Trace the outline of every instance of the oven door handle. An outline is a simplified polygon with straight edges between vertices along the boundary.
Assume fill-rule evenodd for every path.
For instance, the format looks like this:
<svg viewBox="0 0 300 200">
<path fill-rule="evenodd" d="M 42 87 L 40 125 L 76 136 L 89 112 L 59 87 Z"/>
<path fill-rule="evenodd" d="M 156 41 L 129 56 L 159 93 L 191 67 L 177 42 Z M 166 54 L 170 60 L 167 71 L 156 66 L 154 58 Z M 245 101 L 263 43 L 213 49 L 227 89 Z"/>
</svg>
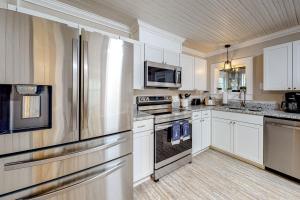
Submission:
<svg viewBox="0 0 300 200">
<path fill-rule="evenodd" d="M 95 181 L 98 179 L 103 178 L 109 175 L 117 170 L 121 168 L 126 165 L 125 164 L 124 161 L 123 161 L 108 169 L 103 172 L 97 174 L 89 178 L 78 181 L 77 181 L 74 183 L 68 184 L 49 191 L 45 193 L 35 196 L 33 196 L 25 198 L 17 199 L 20 200 L 45 200 L 53 197 L 60 194 L 70 191 L 85 185 Z"/>
<path fill-rule="evenodd" d="M 155 125 L 155 131 L 163 130 L 167 128 L 172 127 L 172 123 L 167 123 L 169 124 Z"/>
<path fill-rule="evenodd" d="M 129 139 L 125 138 L 120 138 L 116 140 L 115 141 L 98 146 L 84 150 L 81 150 L 73 152 L 63 155 L 55 157 L 50 157 L 42 159 L 39 159 L 27 161 L 23 161 L 8 163 L 4 165 L 4 170 L 7 171 L 25 168 L 32 167 L 39 165 L 47 164 L 48 163 L 60 161 L 72 158 L 102 150 L 118 145 L 127 141 Z"/>
<path fill-rule="evenodd" d="M 163 123 L 165 124 L 161 124 L 155 125 L 155 131 L 157 131 L 162 130 L 167 128 L 172 127 L 173 123 Z M 188 120 L 188 121 L 191 125 L 192 121 L 192 120 Z M 180 123 L 181 126 L 183 121 L 179 121 Z"/>
</svg>

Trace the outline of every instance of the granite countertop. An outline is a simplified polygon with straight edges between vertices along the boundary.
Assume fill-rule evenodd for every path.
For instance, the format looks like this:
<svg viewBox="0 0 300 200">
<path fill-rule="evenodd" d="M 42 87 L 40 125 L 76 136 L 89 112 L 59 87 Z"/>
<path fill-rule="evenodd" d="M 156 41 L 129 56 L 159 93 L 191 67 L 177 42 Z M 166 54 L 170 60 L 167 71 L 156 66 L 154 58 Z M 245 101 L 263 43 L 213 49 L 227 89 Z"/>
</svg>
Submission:
<svg viewBox="0 0 300 200">
<path fill-rule="evenodd" d="M 300 120 L 300 114 L 294 113 L 288 113 L 280 110 L 276 110 L 268 109 L 260 111 L 253 111 L 246 109 L 239 110 L 237 109 L 230 109 L 226 106 L 212 106 L 199 105 L 195 106 L 191 106 L 187 108 L 188 110 L 195 111 L 199 111 L 212 110 L 228 112 L 239 113 L 246 114 L 263 116 L 270 117 L 274 117 L 290 119 L 295 119 Z M 136 111 L 135 109 L 134 114 L 134 121 L 145 120 L 149 119 L 153 119 L 154 117 L 153 115 L 145 113 L 146 112 Z"/>
<path fill-rule="evenodd" d="M 153 119 L 154 117 L 155 116 L 141 111 L 134 110 L 133 119 L 135 121 L 145 120 L 149 119 Z"/>
<path fill-rule="evenodd" d="M 270 109 L 259 111 L 253 111 L 246 109 L 239 110 L 235 109 L 230 109 L 226 106 L 211 106 L 200 105 L 196 106 L 191 106 L 187 109 L 189 109 L 192 111 L 197 111 L 212 110 L 228 112 L 240 113 L 247 114 L 263 116 L 270 117 L 276 117 L 280 118 L 295 119 L 300 120 L 300 114 L 296 113 L 289 113 L 279 110 L 268 110 Z"/>
</svg>

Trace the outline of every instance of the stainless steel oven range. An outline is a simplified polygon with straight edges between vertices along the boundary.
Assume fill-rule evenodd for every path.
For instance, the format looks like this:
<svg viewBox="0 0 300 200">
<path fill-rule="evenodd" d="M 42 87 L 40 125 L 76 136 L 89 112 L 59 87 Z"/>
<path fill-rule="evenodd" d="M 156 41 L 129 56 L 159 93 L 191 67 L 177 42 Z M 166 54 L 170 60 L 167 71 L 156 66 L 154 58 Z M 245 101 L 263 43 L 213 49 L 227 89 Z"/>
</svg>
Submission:
<svg viewBox="0 0 300 200">
<path fill-rule="evenodd" d="M 172 109 L 172 96 L 138 96 L 137 99 L 138 110 L 149 113 L 154 115 L 154 152 L 154 172 L 153 176 L 154 181 L 157 181 L 163 176 L 188 163 L 192 163 L 191 149 L 192 151 L 192 124 L 191 120 L 192 112 L 187 110 L 179 109 Z M 184 123 L 188 123 L 189 139 L 183 140 L 182 138 L 178 144 L 172 144 L 172 128 L 175 123 L 180 125 L 180 129 L 181 135 L 183 131 L 182 127 Z"/>
</svg>

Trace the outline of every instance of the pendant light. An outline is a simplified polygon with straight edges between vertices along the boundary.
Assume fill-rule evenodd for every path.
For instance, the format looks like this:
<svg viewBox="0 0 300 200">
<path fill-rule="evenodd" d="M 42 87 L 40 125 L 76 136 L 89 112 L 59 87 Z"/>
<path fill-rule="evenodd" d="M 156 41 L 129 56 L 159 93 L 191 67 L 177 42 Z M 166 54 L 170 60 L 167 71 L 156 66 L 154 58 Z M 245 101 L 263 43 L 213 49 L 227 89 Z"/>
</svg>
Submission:
<svg viewBox="0 0 300 200">
<path fill-rule="evenodd" d="M 231 62 L 228 58 L 228 49 L 232 46 L 230 44 L 226 44 L 225 47 L 227 50 L 227 59 L 224 63 L 224 71 L 231 70 L 232 68 Z"/>
</svg>

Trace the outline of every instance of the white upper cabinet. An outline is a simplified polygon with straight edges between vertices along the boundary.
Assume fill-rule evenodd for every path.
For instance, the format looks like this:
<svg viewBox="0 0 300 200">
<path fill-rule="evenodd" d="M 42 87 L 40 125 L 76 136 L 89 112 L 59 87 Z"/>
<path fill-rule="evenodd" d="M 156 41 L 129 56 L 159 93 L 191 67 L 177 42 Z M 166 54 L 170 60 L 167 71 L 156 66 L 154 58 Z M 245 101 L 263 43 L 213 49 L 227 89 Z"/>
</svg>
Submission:
<svg viewBox="0 0 300 200">
<path fill-rule="evenodd" d="M 300 90 L 300 41 L 297 41 L 293 42 L 293 89 L 296 90 Z"/>
<path fill-rule="evenodd" d="M 146 61 L 150 61 L 159 63 L 163 63 L 164 61 L 164 54 L 163 49 L 158 47 L 149 45 L 150 44 L 145 44 L 145 59 Z"/>
<path fill-rule="evenodd" d="M 270 47 L 264 49 L 264 90 L 291 90 L 293 86 L 292 75 L 293 77 L 293 70 L 292 72 L 293 65 L 292 61 L 293 53 L 293 43 L 291 42 L 274 46 Z"/>
<path fill-rule="evenodd" d="M 133 89 L 143 89 L 144 87 L 144 44 L 142 43 L 134 43 L 134 78 Z"/>
<path fill-rule="evenodd" d="M 133 57 L 134 61 L 133 72 L 133 89 L 144 89 L 144 63 L 145 57 L 144 50 L 145 46 L 144 43 L 131 39 L 124 37 L 120 37 L 121 40 L 128 42 L 133 44 L 134 50 Z"/>
<path fill-rule="evenodd" d="M 180 54 L 176 52 L 168 50 L 165 49 L 164 52 L 164 63 L 169 65 L 178 66 L 180 65 Z"/>
<path fill-rule="evenodd" d="M 179 66 L 180 64 L 180 54 L 174 51 L 168 50 L 159 47 L 148 45 L 150 44 L 145 44 L 145 60 L 154 62 L 167 64 L 175 66 Z"/>
<path fill-rule="evenodd" d="M 203 59 L 195 57 L 195 65 L 194 74 L 195 84 L 194 88 L 195 90 L 199 90 L 206 91 L 207 89 L 207 61 Z"/>
<path fill-rule="evenodd" d="M 195 60 L 193 56 L 185 55 L 186 54 L 181 54 L 181 58 L 180 58 L 182 70 L 182 85 L 180 89 L 181 90 L 194 90 L 194 68 Z"/>
</svg>

